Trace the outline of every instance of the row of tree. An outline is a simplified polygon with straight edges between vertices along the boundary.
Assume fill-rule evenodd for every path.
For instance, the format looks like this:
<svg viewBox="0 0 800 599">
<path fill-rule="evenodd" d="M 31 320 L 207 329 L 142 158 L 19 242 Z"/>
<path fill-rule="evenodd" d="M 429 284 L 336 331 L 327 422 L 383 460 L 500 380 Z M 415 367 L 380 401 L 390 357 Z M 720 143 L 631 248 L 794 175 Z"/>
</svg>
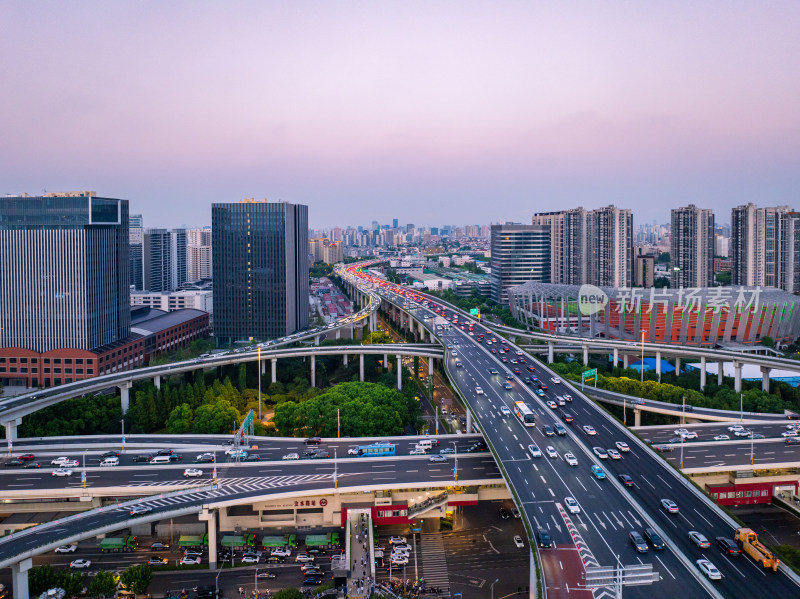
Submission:
<svg viewBox="0 0 800 599">
<path fill-rule="evenodd" d="M 55 569 L 50 564 L 32 567 L 28 572 L 28 581 L 30 594 L 37 596 L 53 588 L 62 588 L 65 592 L 65 596 L 76 596 L 84 594 L 94 597 L 104 596 L 110 597 L 115 595 L 119 582 L 137 595 L 145 594 L 153 576 L 152 569 L 148 564 L 132 566 L 123 571 L 117 578 L 112 572 L 104 571 L 99 571 L 90 579 L 85 573 L 66 569 Z"/>
</svg>

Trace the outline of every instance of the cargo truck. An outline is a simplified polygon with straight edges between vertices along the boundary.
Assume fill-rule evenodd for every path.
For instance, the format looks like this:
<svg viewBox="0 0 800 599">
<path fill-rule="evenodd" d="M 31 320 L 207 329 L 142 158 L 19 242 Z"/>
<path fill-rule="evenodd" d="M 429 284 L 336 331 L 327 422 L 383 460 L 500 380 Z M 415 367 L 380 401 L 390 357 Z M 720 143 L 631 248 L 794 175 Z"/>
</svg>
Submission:
<svg viewBox="0 0 800 599">
<path fill-rule="evenodd" d="M 138 547 L 137 537 L 132 535 L 128 535 L 124 537 L 112 538 L 105 538 L 100 541 L 100 550 L 103 552 L 116 552 L 133 551 Z"/>
</svg>

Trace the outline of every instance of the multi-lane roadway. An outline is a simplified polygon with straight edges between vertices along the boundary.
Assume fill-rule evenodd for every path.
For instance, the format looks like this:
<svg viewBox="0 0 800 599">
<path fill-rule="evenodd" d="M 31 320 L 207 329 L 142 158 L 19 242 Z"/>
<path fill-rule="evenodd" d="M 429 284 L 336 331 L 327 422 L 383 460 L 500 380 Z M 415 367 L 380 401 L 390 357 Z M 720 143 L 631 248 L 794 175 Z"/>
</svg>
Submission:
<svg viewBox="0 0 800 599">
<path fill-rule="evenodd" d="M 722 571 L 723 579 L 712 584 L 713 591 L 724 597 L 753 597 L 764 593 L 790 597 L 799 590 L 784 574 L 763 571 L 746 555 L 734 560 L 713 549 L 699 550 L 688 537 L 689 530 L 701 531 L 707 537 L 733 537 L 733 523 L 695 493 L 690 484 L 624 428 L 576 390 L 551 380 L 557 375 L 527 355 L 518 375 L 513 373 L 517 348 L 511 344 L 485 344 L 494 335 L 483 327 L 473 324 L 472 335 L 453 322 L 456 313 L 462 322 L 470 317 L 441 306 L 434 315 L 430 307 L 408 307 L 416 318 L 430 317 L 426 322 L 438 329 L 444 343 L 452 346 L 446 359 L 447 369 L 477 419 L 519 500 L 530 527 L 547 529 L 557 546 L 576 547 L 575 530 L 579 533 L 600 565 L 651 563 L 662 579 L 651 587 L 633 587 L 625 591 L 627 596 L 669 597 L 707 595 L 709 583 L 698 572 L 694 561 L 706 556 Z M 641 531 L 652 524 L 667 538 L 667 549 L 638 554 L 628 540 L 630 530 Z M 563 583 L 579 583 L 581 572 L 563 573 L 546 558 L 548 549 L 540 550 L 549 595 L 564 592 Z M 559 422 L 560 413 L 546 405 L 567 393 L 574 399 L 561 408 L 574 418 L 570 425 L 562 421 L 568 435 L 547 437 L 543 433 L 544 425 Z M 513 414 L 513 403 L 520 400 L 530 403 L 537 415 L 537 426 L 526 428 Z M 617 441 L 625 441 L 632 449 L 617 460 L 597 458 L 592 448 L 614 448 Z M 537 377 L 549 386 L 541 398 L 521 378 L 533 363 Z M 582 511 L 568 516 L 576 528 L 568 528 L 564 515 L 565 497 L 574 497 Z M 527 448 L 533 442 L 542 450 L 552 446 L 557 457 L 532 458 Z M 395 295 L 395 289 L 383 289 L 386 298 L 402 306 L 409 299 Z M 679 513 L 670 515 L 662 506 L 661 499 L 670 499 L 679 505 Z M 620 473 L 631 476 L 635 485 L 629 489 L 616 482 Z M 602 467 L 608 478 L 599 481 L 589 470 L 592 464 Z M 569 466 L 563 458 L 568 451 L 576 455 L 578 466 Z M 584 432 L 583 426 L 592 426 L 596 435 Z M 504 406 L 512 411 L 510 416 L 500 412 Z M 510 352 L 499 352 L 505 345 Z M 485 341 L 476 342 L 482 333 Z"/>
</svg>

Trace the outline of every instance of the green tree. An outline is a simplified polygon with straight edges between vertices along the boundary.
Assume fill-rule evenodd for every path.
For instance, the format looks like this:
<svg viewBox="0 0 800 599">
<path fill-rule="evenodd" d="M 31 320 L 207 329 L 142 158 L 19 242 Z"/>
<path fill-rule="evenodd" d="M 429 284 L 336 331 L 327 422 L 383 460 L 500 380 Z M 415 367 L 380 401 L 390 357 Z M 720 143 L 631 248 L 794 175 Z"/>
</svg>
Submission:
<svg viewBox="0 0 800 599">
<path fill-rule="evenodd" d="M 192 430 L 194 415 L 192 410 L 188 403 L 183 403 L 172 410 L 166 422 L 166 428 L 168 433 L 173 434 L 186 434 Z"/>
<path fill-rule="evenodd" d="M 247 386 L 247 372 L 245 363 L 240 363 L 238 370 L 238 390 L 243 391 Z"/>
<path fill-rule="evenodd" d="M 87 577 L 85 573 L 63 569 L 58 572 L 58 578 L 55 586 L 64 589 L 66 596 L 78 596 L 86 585 Z"/>
<path fill-rule="evenodd" d="M 131 566 L 123 571 L 120 578 L 120 582 L 128 589 L 133 591 L 137 595 L 141 595 L 145 594 L 153 576 L 152 568 L 145 564 Z"/>
<path fill-rule="evenodd" d="M 241 421 L 241 417 L 238 411 L 227 400 L 221 399 L 213 403 L 201 405 L 196 411 L 192 431 L 199 434 L 217 434 L 230 432 L 233 427 L 234 420 L 238 425 Z"/>
<path fill-rule="evenodd" d="M 768 336 L 764 336 L 761 340 L 760 344 L 766 347 L 774 348 L 775 344 L 774 340 L 772 337 Z"/>
<path fill-rule="evenodd" d="M 718 272 L 715 276 L 716 282 L 720 285 L 727 286 L 731 285 L 732 279 L 732 275 L 731 271 L 724 271 Z"/>
<path fill-rule="evenodd" d="M 98 571 L 96 575 L 91 580 L 87 588 L 88 595 L 94 597 L 98 597 L 102 595 L 107 597 L 115 595 L 117 585 L 113 573 L 106 571 Z"/>
<path fill-rule="evenodd" d="M 303 599 L 304 595 L 299 589 L 292 587 L 286 588 L 273 593 L 273 599 Z"/>
<path fill-rule="evenodd" d="M 39 595 L 49 589 L 54 587 L 58 578 L 58 572 L 52 568 L 49 564 L 32 567 L 28 572 L 28 578 L 29 590 L 32 595 Z"/>
</svg>

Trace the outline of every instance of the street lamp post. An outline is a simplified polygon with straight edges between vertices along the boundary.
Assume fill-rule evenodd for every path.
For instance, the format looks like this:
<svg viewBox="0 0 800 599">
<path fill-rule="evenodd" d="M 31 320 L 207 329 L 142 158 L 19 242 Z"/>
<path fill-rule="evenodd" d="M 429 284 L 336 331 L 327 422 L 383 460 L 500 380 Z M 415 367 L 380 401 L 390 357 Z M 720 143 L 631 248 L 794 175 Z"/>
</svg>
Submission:
<svg viewBox="0 0 800 599">
<path fill-rule="evenodd" d="M 258 381 L 258 416 L 260 421 L 262 418 L 262 409 L 261 402 L 262 404 L 261 385 L 262 372 L 261 367 L 261 348 L 259 345 L 258 350 L 258 365 L 257 369 Z"/>
<path fill-rule="evenodd" d="M 457 459 L 457 445 L 456 441 L 451 441 L 454 446 L 454 482 L 457 482 L 457 468 L 458 464 Z"/>
<path fill-rule="evenodd" d="M 258 568 L 256 568 L 254 574 L 254 587 L 256 595 L 258 595 L 257 577 L 258 573 Z"/>
<path fill-rule="evenodd" d="M 491 597 L 492 599 L 494 598 L 493 589 L 494 585 L 500 580 L 498 579 L 497 579 L 490 585 L 491 591 Z"/>
<path fill-rule="evenodd" d="M 754 431 L 753 433 L 751 429 L 750 436 L 751 443 L 750 462 L 752 466 L 754 463 Z"/>
<path fill-rule="evenodd" d="M 683 458 L 684 438 L 685 438 L 683 434 L 681 434 L 680 439 L 681 437 L 680 446 L 681 451 L 680 460 L 680 467 L 682 471 L 683 469 Z"/>
<path fill-rule="evenodd" d="M 743 393 L 740 393 L 740 425 L 743 421 Z"/>
<path fill-rule="evenodd" d="M 642 382 L 643 383 L 644 355 L 644 341 L 645 333 L 643 330 L 641 333 L 641 351 L 640 374 L 640 382 Z"/>
<path fill-rule="evenodd" d="M 333 477 L 334 481 L 334 488 L 338 488 L 338 472 L 337 451 L 337 447 L 334 447 L 334 473 Z"/>
<path fill-rule="evenodd" d="M 121 421 L 122 432 L 121 437 L 122 437 L 121 448 L 123 452 L 125 448 L 125 443 L 124 418 Z"/>
</svg>

